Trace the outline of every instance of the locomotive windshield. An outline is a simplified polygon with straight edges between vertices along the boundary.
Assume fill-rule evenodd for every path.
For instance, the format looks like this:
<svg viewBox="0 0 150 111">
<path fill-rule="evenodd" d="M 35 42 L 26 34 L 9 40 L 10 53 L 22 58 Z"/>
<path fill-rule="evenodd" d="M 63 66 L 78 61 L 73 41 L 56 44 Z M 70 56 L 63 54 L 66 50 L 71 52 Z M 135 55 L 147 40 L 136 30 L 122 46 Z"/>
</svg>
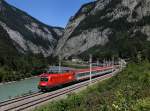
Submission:
<svg viewBox="0 0 150 111">
<path fill-rule="evenodd" d="M 40 81 L 47 82 L 48 80 L 48 78 L 41 78 Z"/>
</svg>

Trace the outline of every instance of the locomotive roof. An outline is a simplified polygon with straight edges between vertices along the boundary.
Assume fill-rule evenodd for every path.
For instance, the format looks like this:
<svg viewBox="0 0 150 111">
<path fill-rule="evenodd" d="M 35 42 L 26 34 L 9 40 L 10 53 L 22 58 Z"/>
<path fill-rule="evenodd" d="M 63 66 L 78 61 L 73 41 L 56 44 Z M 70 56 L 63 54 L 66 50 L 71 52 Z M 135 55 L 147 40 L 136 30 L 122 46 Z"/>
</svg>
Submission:
<svg viewBox="0 0 150 111">
<path fill-rule="evenodd" d="M 50 72 L 54 72 L 59 71 L 59 66 L 52 66 L 48 67 L 48 70 L 46 71 Z M 73 68 L 65 67 L 60 67 L 62 72 L 63 70 L 65 72 L 66 71 L 75 70 Z"/>
</svg>

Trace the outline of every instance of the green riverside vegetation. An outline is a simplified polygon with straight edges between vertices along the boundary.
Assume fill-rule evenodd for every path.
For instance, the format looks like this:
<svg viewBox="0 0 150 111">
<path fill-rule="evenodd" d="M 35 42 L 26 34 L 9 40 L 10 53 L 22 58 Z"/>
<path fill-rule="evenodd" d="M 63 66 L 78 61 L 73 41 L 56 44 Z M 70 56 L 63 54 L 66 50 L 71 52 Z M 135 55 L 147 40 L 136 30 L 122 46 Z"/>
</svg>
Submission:
<svg viewBox="0 0 150 111">
<path fill-rule="evenodd" d="M 125 69 L 121 72 L 115 76 L 109 79 L 103 81 L 91 87 L 89 87 L 85 90 L 77 94 L 69 94 L 67 99 L 65 99 L 57 101 L 52 102 L 38 109 L 35 109 L 35 111 L 150 111 L 150 64 L 147 60 L 143 62 L 137 63 L 129 63 Z"/>
</svg>

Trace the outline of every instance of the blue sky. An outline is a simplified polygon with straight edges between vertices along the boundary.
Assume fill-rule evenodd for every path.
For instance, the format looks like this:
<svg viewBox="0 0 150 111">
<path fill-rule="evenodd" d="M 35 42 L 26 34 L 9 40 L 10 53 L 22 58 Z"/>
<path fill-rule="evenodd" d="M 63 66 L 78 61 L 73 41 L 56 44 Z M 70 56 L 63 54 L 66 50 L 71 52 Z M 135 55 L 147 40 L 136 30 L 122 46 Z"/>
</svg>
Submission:
<svg viewBox="0 0 150 111">
<path fill-rule="evenodd" d="M 6 0 L 8 3 L 26 12 L 32 16 L 36 18 L 46 24 L 54 26 L 58 26 L 65 27 L 70 17 L 72 16 L 78 11 L 82 4 L 87 3 L 94 0 Z"/>
</svg>

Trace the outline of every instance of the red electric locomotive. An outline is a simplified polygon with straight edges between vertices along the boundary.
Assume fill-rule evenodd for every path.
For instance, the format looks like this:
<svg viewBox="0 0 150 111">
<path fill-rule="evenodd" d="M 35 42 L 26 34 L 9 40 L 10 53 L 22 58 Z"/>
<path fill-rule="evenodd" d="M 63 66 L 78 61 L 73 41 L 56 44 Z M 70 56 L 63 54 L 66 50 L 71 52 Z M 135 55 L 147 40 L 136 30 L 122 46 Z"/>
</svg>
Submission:
<svg viewBox="0 0 150 111">
<path fill-rule="evenodd" d="M 66 69 L 68 70 L 63 70 L 63 72 L 59 73 L 58 70 L 50 70 L 46 73 L 42 73 L 44 74 L 40 75 L 40 81 L 38 87 L 39 89 L 43 91 L 44 90 L 48 90 L 54 87 L 62 85 L 73 82 L 78 81 L 85 80 L 90 78 L 90 69 L 86 69 L 74 70 L 70 69 L 72 70 L 70 70 Z M 114 67 L 112 66 L 108 66 L 104 67 L 96 67 L 92 68 L 92 69 L 91 73 L 92 77 L 100 76 L 106 74 L 108 74 L 114 71 Z"/>
</svg>

